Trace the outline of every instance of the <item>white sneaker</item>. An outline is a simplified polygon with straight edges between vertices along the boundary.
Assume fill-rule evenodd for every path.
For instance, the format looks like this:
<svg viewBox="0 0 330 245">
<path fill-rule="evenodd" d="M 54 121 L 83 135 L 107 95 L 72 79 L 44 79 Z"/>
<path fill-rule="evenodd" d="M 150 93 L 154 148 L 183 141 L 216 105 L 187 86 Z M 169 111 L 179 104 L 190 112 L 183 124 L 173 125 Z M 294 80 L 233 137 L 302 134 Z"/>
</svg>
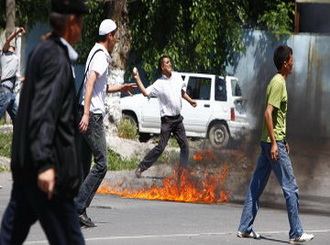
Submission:
<svg viewBox="0 0 330 245">
<path fill-rule="evenodd" d="M 311 240 L 314 238 L 314 235 L 312 234 L 303 233 L 300 237 L 297 237 L 293 239 L 290 239 L 290 244 L 298 244 L 310 241 Z"/>
<path fill-rule="evenodd" d="M 253 231 L 249 232 L 251 233 L 246 232 L 242 232 L 238 231 L 237 233 L 237 237 L 242 238 L 248 238 L 261 239 L 261 238 L 260 234 L 257 233 Z"/>
</svg>

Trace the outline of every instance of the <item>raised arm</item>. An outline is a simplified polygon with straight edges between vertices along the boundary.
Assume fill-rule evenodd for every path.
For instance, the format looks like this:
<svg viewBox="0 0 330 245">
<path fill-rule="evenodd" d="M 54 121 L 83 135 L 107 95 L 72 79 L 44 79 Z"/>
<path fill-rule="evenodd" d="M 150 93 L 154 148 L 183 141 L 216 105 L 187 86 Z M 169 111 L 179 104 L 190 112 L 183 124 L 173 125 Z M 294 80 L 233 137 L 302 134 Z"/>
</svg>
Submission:
<svg viewBox="0 0 330 245">
<path fill-rule="evenodd" d="M 133 74 L 139 88 L 141 92 L 144 96 L 148 96 L 148 93 L 141 80 L 139 74 L 138 70 L 135 66 L 133 69 Z"/>
<path fill-rule="evenodd" d="M 19 27 L 19 28 L 10 34 L 6 40 L 4 45 L 2 49 L 3 52 L 7 52 L 10 46 L 10 42 L 20 33 L 25 33 L 25 29 L 23 27 Z"/>
</svg>

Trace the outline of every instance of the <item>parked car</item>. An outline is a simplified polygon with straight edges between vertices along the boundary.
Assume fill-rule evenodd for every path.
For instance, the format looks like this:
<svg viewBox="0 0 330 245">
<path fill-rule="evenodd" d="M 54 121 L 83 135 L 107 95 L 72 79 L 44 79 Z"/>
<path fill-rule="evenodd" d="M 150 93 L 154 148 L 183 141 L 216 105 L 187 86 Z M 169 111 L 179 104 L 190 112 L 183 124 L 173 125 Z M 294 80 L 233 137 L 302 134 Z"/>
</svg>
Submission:
<svg viewBox="0 0 330 245">
<path fill-rule="evenodd" d="M 187 86 L 186 91 L 189 96 L 197 101 L 197 107 L 192 107 L 187 101 L 183 100 L 181 115 L 185 118 L 183 122 L 185 127 L 187 136 L 192 137 L 208 138 L 213 147 L 219 149 L 228 146 L 231 139 L 237 139 L 241 138 L 249 127 L 246 114 L 244 109 L 241 91 L 238 79 L 232 76 L 225 77 L 212 74 L 187 73 L 179 72 Z M 139 93 L 135 95 L 121 98 L 121 106 L 123 117 L 128 119 L 135 123 L 141 136 L 144 137 L 151 134 L 160 134 L 160 112 L 157 98 L 148 98 Z"/>
</svg>

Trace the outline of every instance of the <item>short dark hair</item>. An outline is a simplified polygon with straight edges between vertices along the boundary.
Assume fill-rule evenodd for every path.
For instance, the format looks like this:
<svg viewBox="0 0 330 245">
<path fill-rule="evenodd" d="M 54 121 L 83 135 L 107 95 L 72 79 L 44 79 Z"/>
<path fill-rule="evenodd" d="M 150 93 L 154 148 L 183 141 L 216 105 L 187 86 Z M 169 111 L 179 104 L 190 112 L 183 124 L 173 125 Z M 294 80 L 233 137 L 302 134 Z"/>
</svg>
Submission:
<svg viewBox="0 0 330 245">
<path fill-rule="evenodd" d="M 98 38 L 98 42 L 105 42 L 106 40 L 106 38 L 109 33 L 104 35 L 99 35 Z M 117 28 L 110 33 L 114 36 L 116 33 L 118 29 L 119 28 Z"/>
<path fill-rule="evenodd" d="M 170 57 L 166 55 L 164 55 L 160 57 L 158 61 L 158 70 L 161 75 L 162 71 L 161 67 L 164 62 L 165 57 L 166 58 L 170 59 Z"/>
<path fill-rule="evenodd" d="M 280 45 L 275 49 L 273 59 L 275 65 L 278 71 L 279 70 L 282 68 L 282 67 L 285 61 L 289 61 L 290 57 L 293 53 L 292 49 L 289 46 L 285 45 Z"/>
<path fill-rule="evenodd" d="M 64 29 L 66 20 L 68 19 L 69 15 L 70 14 L 65 14 L 54 12 L 50 12 L 49 17 L 49 22 L 51 26 L 55 31 L 60 31 L 61 33 Z"/>
</svg>

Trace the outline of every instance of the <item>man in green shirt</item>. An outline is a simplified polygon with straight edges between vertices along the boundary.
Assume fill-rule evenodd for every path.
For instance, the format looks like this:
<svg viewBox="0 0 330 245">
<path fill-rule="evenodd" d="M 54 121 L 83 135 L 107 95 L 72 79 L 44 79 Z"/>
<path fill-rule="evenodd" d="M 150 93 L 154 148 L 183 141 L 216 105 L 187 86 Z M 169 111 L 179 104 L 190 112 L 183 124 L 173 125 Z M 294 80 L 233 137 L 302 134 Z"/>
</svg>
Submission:
<svg viewBox="0 0 330 245">
<path fill-rule="evenodd" d="M 275 50 L 273 59 L 278 72 L 272 79 L 267 87 L 266 98 L 266 108 L 264 114 L 261 142 L 261 152 L 247 192 L 246 198 L 237 235 L 239 237 L 261 239 L 260 235 L 253 231 L 253 223 L 257 214 L 259 206 L 259 199 L 267 183 L 272 170 L 273 170 L 281 186 L 285 198 L 290 226 L 289 239 L 289 243 L 294 244 L 300 244 L 312 240 L 315 235 L 304 233 L 299 216 L 299 201 L 298 188 L 289 156 L 289 146 L 286 140 L 286 117 L 288 98 L 286 87 L 286 77 L 291 74 L 293 65 L 293 53 L 291 48 L 282 44 Z"/>
</svg>

